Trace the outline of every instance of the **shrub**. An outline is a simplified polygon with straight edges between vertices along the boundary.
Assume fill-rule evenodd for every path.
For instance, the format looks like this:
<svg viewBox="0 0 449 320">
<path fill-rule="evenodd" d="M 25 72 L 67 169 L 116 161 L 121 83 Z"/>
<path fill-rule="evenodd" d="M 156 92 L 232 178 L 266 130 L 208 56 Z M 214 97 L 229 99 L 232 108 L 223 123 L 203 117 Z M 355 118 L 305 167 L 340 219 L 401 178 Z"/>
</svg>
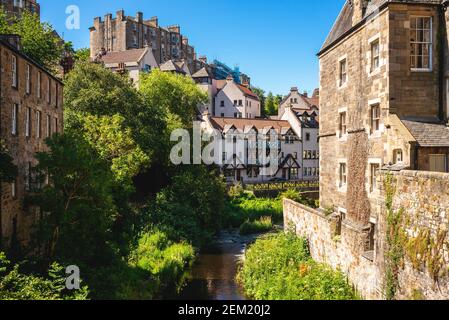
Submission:
<svg viewBox="0 0 449 320">
<path fill-rule="evenodd" d="M 314 208 L 318 208 L 319 206 L 319 201 L 304 197 L 304 196 L 297 191 L 293 189 L 289 189 L 280 195 L 280 199 L 286 198 L 304 205 L 307 206 Z"/>
<path fill-rule="evenodd" d="M 54 263 L 50 266 L 47 277 L 21 273 L 19 265 L 13 265 L 6 258 L 5 254 L 0 251 L 0 300 L 82 300 L 87 299 L 88 294 L 88 290 L 86 286 L 82 285 L 80 290 L 70 291 L 66 290 L 65 281 L 65 276 L 63 268 L 58 263 Z"/>
<path fill-rule="evenodd" d="M 137 248 L 131 253 L 130 264 L 132 266 L 147 271 L 152 278 L 157 281 L 158 293 L 171 288 L 178 290 L 182 287 L 186 279 L 186 271 L 192 266 L 195 256 L 195 252 L 192 246 L 186 243 L 174 243 L 170 241 L 165 233 L 156 230 L 156 231 L 144 233 L 138 242 Z"/>
<path fill-rule="evenodd" d="M 345 276 L 339 271 L 335 271 L 323 264 L 316 263 L 311 259 L 306 240 L 297 237 L 292 234 L 279 234 L 258 240 L 248 250 L 243 264 L 238 275 L 238 280 L 244 288 L 247 295 L 252 298 L 259 300 L 348 300 L 357 298 L 353 289 L 349 284 Z"/>
<path fill-rule="evenodd" d="M 283 219 L 283 212 L 282 203 L 279 199 L 257 198 L 251 193 L 245 193 L 244 196 L 235 199 L 231 201 L 226 201 L 225 206 L 223 227 L 237 228 L 247 221 L 255 221 L 260 219 L 263 217 L 270 217 L 273 223 L 280 223 Z"/>
<path fill-rule="evenodd" d="M 252 222 L 248 220 L 240 226 L 240 233 L 241 235 L 245 235 L 261 233 L 269 231 L 273 229 L 272 217 L 262 217 L 258 220 Z"/>
</svg>

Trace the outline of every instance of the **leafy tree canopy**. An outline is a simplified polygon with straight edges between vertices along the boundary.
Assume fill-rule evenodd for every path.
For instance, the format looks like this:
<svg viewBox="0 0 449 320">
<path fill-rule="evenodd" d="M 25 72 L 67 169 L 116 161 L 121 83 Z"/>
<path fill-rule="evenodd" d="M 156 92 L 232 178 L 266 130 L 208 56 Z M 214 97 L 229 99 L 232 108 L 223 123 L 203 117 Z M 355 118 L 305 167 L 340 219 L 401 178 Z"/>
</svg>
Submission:
<svg viewBox="0 0 449 320">
<path fill-rule="evenodd" d="M 16 34 L 21 37 L 22 49 L 23 52 L 34 60 L 39 64 L 52 71 L 55 71 L 60 62 L 64 48 L 62 40 L 57 35 L 51 25 L 45 22 L 41 22 L 38 15 L 25 10 L 21 15 L 20 18 L 13 18 L 8 21 L 4 12 L 0 13 L 0 34 Z"/>
<path fill-rule="evenodd" d="M 89 145 L 81 136 L 70 132 L 63 135 L 55 135 L 46 141 L 49 148 L 49 153 L 39 152 L 36 157 L 39 163 L 36 169 L 36 173 L 40 182 L 45 182 L 47 175 L 50 182 L 41 189 L 37 188 L 34 195 L 30 197 L 29 202 L 34 205 L 38 205 L 45 214 L 41 221 L 36 235 L 40 242 L 48 244 L 47 256 L 57 258 L 62 261 L 75 262 L 82 261 L 99 262 L 106 252 L 107 242 L 110 238 L 111 227 L 115 219 L 116 212 L 111 193 L 113 178 L 106 163 L 98 157 L 96 150 Z"/>
</svg>

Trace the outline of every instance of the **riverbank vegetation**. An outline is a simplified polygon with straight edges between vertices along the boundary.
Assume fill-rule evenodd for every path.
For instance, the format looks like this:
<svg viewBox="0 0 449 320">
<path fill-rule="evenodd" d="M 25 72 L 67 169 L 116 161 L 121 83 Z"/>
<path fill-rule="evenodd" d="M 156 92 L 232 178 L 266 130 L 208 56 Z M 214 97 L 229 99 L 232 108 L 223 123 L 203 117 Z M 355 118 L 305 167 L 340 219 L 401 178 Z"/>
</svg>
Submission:
<svg viewBox="0 0 449 320">
<path fill-rule="evenodd" d="M 8 283 L 3 281 L 0 287 L 0 296 L 25 299 L 70 298 L 103 299 L 153 299 L 162 297 L 166 291 L 179 290 L 186 281 L 186 273 L 193 262 L 198 248 L 211 241 L 213 236 L 221 227 L 224 206 L 225 184 L 216 169 L 203 165 L 174 166 L 170 161 L 170 150 L 177 143 L 169 140 L 173 128 L 192 131 L 192 120 L 198 106 L 207 100 L 207 96 L 190 78 L 156 70 L 141 77 L 140 88 L 136 89 L 127 76 L 113 73 L 100 65 L 79 60 L 64 82 L 64 134 L 55 134 L 46 141 L 49 151 L 36 154 L 37 165 L 32 169 L 30 183 L 31 195 L 25 201 L 25 207 L 43 213 L 33 232 L 31 246 L 14 248 L 8 252 L 8 257 L 14 257 L 13 263 L 0 267 L 0 272 L 7 275 Z M 61 266 L 75 265 L 80 268 L 85 294 L 77 296 L 64 295 L 54 286 L 48 270 L 53 274 L 52 267 L 54 260 Z M 44 288 L 42 294 L 34 293 L 34 289 Z"/>
<path fill-rule="evenodd" d="M 239 231 L 241 235 L 245 235 L 262 233 L 271 231 L 272 230 L 274 226 L 273 225 L 272 218 L 268 216 L 266 217 L 261 217 L 260 219 L 253 221 L 249 221 L 249 220 L 243 223 L 240 227 Z"/>
<path fill-rule="evenodd" d="M 348 282 L 346 276 L 339 271 L 335 271 L 328 266 L 313 261 L 309 253 L 307 241 L 292 234 L 281 234 L 270 235 L 258 240 L 248 249 L 243 263 L 239 271 L 237 279 L 243 287 L 247 296 L 257 300 L 350 300 L 358 298 L 355 292 Z"/>
</svg>

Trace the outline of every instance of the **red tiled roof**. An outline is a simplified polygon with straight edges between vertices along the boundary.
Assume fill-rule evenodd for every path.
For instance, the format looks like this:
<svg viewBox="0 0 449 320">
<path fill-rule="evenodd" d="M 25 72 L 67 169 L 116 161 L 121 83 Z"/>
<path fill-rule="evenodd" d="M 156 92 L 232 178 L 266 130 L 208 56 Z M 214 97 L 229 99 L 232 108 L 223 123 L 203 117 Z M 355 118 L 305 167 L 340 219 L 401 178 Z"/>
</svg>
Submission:
<svg viewBox="0 0 449 320">
<path fill-rule="evenodd" d="M 244 93 L 244 95 L 252 98 L 258 101 L 259 101 L 259 97 L 253 92 L 248 88 L 245 86 L 238 84 L 236 84 L 239 89 Z"/>
<path fill-rule="evenodd" d="M 116 52 L 108 52 L 106 55 L 102 56 L 101 60 L 106 64 L 116 63 L 137 62 L 139 61 L 147 49 L 148 48 L 143 48 L 139 49 L 133 49 L 124 51 Z"/>
</svg>

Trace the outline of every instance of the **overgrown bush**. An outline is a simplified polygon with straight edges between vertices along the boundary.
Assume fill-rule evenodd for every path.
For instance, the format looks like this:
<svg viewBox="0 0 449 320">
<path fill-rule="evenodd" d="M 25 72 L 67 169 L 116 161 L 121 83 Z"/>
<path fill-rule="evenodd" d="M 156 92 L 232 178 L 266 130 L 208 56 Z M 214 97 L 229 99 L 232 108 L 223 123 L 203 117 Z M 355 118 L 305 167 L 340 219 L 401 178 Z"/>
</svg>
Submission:
<svg viewBox="0 0 449 320">
<path fill-rule="evenodd" d="M 258 198 L 254 196 L 254 194 L 245 192 L 243 195 L 237 198 L 227 200 L 225 204 L 223 227 L 234 228 L 238 228 L 247 221 L 252 222 L 260 219 L 263 217 L 270 217 L 273 223 L 281 223 L 283 219 L 283 211 L 281 199 Z"/>
<path fill-rule="evenodd" d="M 249 220 L 243 223 L 240 227 L 240 234 L 243 235 L 255 234 L 260 233 L 267 232 L 273 229 L 272 217 L 261 217 L 260 219 L 253 221 L 249 221 Z"/>
<path fill-rule="evenodd" d="M 130 261 L 130 265 L 146 271 L 156 280 L 159 292 L 168 288 L 172 288 L 179 290 L 186 280 L 186 271 L 192 266 L 195 256 L 195 252 L 193 247 L 186 243 L 174 243 L 170 241 L 165 233 L 158 231 L 144 233 L 140 239 L 137 247 L 131 254 Z"/>
<path fill-rule="evenodd" d="M 336 271 L 325 265 L 314 262 L 310 256 L 307 241 L 292 234 L 278 234 L 257 240 L 248 250 L 243 264 L 238 275 L 238 280 L 244 288 L 247 295 L 252 298 L 259 300 L 351 300 L 357 298 L 354 290 L 348 283 L 347 279 L 340 271 Z"/>
<path fill-rule="evenodd" d="M 297 191 L 293 189 L 289 189 L 281 194 L 280 197 L 281 199 L 286 198 L 294 201 L 301 204 L 314 208 L 318 208 L 319 206 L 319 201 L 314 200 L 306 197 Z"/>
<path fill-rule="evenodd" d="M 156 197 L 147 208 L 148 224 L 154 225 L 159 229 L 165 232 L 173 242 L 186 241 L 191 243 L 196 247 L 200 247 L 205 244 L 210 242 L 214 235 L 220 230 L 222 219 L 224 202 L 225 186 L 219 177 L 213 172 L 202 166 L 192 166 L 182 169 L 173 177 L 171 185 L 159 192 Z"/>
<path fill-rule="evenodd" d="M 53 263 L 50 267 L 47 277 L 43 277 L 38 275 L 25 274 L 20 271 L 19 265 L 13 265 L 7 259 L 4 253 L 0 252 L 0 300 L 82 300 L 87 299 L 88 294 L 88 290 L 86 286 L 82 285 L 80 290 L 68 291 L 65 285 L 65 276 L 63 268 L 58 263 Z"/>
</svg>

